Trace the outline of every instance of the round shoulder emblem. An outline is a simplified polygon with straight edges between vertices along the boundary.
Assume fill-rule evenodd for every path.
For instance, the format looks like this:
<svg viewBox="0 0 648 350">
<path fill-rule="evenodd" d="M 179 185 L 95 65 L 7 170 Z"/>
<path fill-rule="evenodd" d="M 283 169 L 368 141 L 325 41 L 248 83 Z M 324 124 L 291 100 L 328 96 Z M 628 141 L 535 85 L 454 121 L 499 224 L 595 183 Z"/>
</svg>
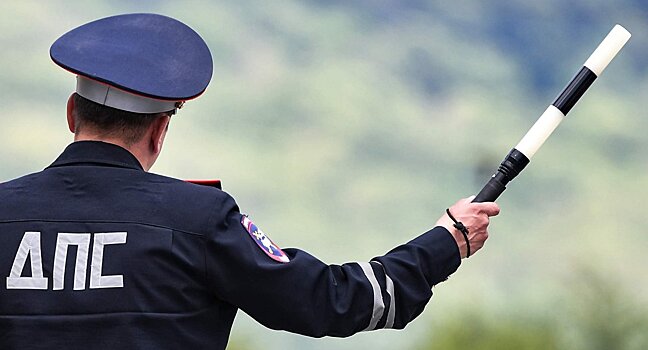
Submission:
<svg viewBox="0 0 648 350">
<path fill-rule="evenodd" d="M 241 225 L 245 228 L 249 235 L 254 241 L 260 249 L 264 251 L 268 256 L 274 260 L 279 262 L 286 263 L 290 261 L 287 255 L 258 228 L 248 217 L 244 215 L 241 220 Z"/>
</svg>

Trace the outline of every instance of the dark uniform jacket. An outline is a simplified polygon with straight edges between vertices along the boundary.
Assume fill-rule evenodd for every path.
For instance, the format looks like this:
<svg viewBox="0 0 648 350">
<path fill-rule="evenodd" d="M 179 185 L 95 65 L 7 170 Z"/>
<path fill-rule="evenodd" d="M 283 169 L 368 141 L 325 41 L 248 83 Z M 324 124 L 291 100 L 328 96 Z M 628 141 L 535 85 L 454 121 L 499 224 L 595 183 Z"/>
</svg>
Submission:
<svg viewBox="0 0 648 350">
<path fill-rule="evenodd" d="M 237 308 L 242 310 L 267 327 L 312 336 L 348 336 L 357 332 L 385 328 L 401 328 L 421 313 L 432 294 L 431 287 L 445 279 L 458 268 L 460 261 L 457 245 L 448 231 L 438 227 L 370 262 L 328 265 L 299 249 L 280 250 L 240 211 L 232 197 L 217 188 L 198 185 L 145 172 L 135 157 L 123 148 L 107 143 L 83 141 L 74 143 L 47 169 L 0 185 L 0 301 L 0 349 L 225 349 Z"/>
</svg>

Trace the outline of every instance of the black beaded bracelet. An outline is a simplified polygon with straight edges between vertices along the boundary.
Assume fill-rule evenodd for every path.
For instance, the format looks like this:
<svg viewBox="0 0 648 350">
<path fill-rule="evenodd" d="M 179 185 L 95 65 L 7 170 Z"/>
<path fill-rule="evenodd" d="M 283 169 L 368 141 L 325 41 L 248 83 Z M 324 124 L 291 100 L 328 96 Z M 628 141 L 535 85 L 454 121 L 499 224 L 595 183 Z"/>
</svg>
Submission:
<svg viewBox="0 0 648 350">
<path fill-rule="evenodd" d="M 449 209 L 446 209 L 446 212 L 450 219 L 454 222 L 453 226 L 459 230 L 463 235 L 466 243 L 467 253 L 466 258 L 469 258 L 471 253 L 469 240 L 468 236 L 469 232 L 468 228 L 461 222 L 456 220 L 451 213 Z"/>
</svg>

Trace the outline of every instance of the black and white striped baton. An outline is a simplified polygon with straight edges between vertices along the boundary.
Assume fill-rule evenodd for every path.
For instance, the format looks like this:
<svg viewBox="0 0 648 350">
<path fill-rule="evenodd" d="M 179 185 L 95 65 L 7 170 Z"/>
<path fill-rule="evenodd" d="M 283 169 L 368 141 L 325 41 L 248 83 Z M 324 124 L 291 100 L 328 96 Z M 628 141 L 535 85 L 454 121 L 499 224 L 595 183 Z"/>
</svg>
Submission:
<svg viewBox="0 0 648 350">
<path fill-rule="evenodd" d="M 620 25 L 616 25 L 610 32 L 586 61 L 581 69 L 569 83 L 556 99 L 545 111 L 518 144 L 510 152 L 502 162 L 495 173 L 474 199 L 473 202 L 488 202 L 495 201 L 506 188 L 507 184 L 521 172 L 533 156 L 564 118 L 576 103 L 631 37 L 630 33 Z"/>
</svg>

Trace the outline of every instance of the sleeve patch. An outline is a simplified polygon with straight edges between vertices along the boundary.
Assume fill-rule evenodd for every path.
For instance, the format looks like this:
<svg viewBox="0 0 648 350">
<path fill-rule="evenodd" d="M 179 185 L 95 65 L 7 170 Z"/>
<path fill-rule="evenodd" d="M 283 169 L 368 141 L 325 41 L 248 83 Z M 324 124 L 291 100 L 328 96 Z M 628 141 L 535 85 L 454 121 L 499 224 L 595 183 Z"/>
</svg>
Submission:
<svg viewBox="0 0 648 350">
<path fill-rule="evenodd" d="M 241 223 L 248 233 L 249 235 L 261 250 L 266 253 L 269 257 L 276 261 L 283 263 L 287 263 L 290 261 L 287 255 L 273 242 L 246 216 L 242 216 Z"/>
</svg>

